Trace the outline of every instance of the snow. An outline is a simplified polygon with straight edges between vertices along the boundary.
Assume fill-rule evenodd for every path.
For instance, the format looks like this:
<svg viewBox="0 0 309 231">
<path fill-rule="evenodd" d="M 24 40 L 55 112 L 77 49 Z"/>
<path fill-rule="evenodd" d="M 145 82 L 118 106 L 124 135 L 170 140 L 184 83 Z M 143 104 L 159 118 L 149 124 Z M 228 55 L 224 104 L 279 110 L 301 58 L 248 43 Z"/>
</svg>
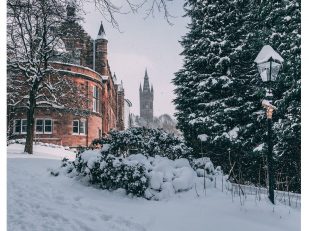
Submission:
<svg viewBox="0 0 309 231">
<path fill-rule="evenodd" d="M 103 153 L 104 152 L 107 152 L 110 148 L 110 144 L 104 144 L 102 148 Z"/>
<path fill-rule="evenodd" d="M 161 187 L 162 182 L 163 184 L 163 173 L 161 172 L 152 171 L 150 175 L 151 175 L 150 180 L 150 187 L 155 190 L 159 190 Z"/>
<path fill-rule="evenodd" d="M 291 17 L 289 16 L 287 16 L 285 17 L 284 18 L 285 21 L 290 21 L 291 19 Z"/>
<path fill-rule="evenodd" d="M 253 152 L 257 152 L 262 151 L 265 145 L 265 143 L 261 143 L 263 144 L 259 144 L 255 149 L 254 147 Z"/>
<path fill-rule="evenodd" d="M 174 160 L 174 164 L 175 168 L 190 167 L 191 167 L 188 160 L 184 158 L 182 158 Z"/>
<path fill-rule="evenodd" d="M 106 33 L 101 33 L 103 34 L 97 35 L 96 40 L 102 39 L 107 40 L 108 40 L 106 35 L 104 34 Z"/>
<path fill-rule="evenodd" d="M 162 191 L 157 196 L 166 198 L 165 194 L 170 194 L 170 199 L 162 201 L 157 201 L 128 197 L 121 189 L 111 192 L 90 187 L 78 181 L 63 175 L 56 177 L 51 175 L 49 169 L 53 169 L 58 167 L 63 157 L 74 158 L 75 154 L 62 148 L 55 148 L 38 145 L 34 145 L 34 155 L 28 155 L 23 153 L 24 146 L 20 144 L 10 144 L 8 148 L 8 183 L 7 188 L 8 202 L 8 230 L 38 231 L 47 230 L 72 231 L 81 230 L 94 231 L 99 230 L 114 231 L 119 230 L 128 231 L 155 231 L 159 230 L 180 231 L 192 230 L 197 231 L 211 230 L 222 231 L 230 230 L 247 231 L 283 231 L 300 230 L 300 210 L 280 205 L 273 206 L 264 198 L 260 201 L 255 200 L 255 196 L 248 195 L 242 206 L 239 202 L 239 198 L 235 197 L 233 201 L 228 191 L 221 192 L 220 180 L 217 181 L 218 188 L 213 187 L 214 182 L 207 180 L 207 193 L 204 195 L 202 178 L 196 178 L 194 189 L 180 193 L 174 195 L 174 188 L 169 181 L 162 184 Z M 184 174 L 189 178 L 190 173 L 188 167 L 178 168 L 179 175 Z"/>
<path fill-rule="evenodd" d="M 199 136 L 198 134 L 198 139 L 202 141 L 203 142 L 207 141 L 208 137 L 206 134 L 200 134 Z"/>
<path fill-rule="evenodd" d="M 231 130 L 228 132 L 229 137 L 232 141 L 232 139 L 236 139 L 238 136 L 239 129 L 237 126 L 235 127 Z"/>
<path fill-rule="evenodd" d="M 266 100 L 263 100 L 262 103 L 263 106 L 272 108 L 276 110 L 277 108 L 273 105 L 272 105 L 270 101 Z"/>
<path fill-rule="evenodd" d="M 101 155 L 98 151 L 92 150 L 86 150 L 85 152 L 81 153 L 81 157 L 87 165 L 88 168 L 91 169 L 93 168 L 95 162 L 96 162 L 101 159 Z"/>
<path fill-rule="evenodd" d="M 272 59 L 279 61 L 281 64 L 284 60 L 271 46 L 267 45 L 265 45 L 259 53 L 254 62 L 259 63 L 267 62 L 270 58 L 274 58 Z"/>
<path fill-rule="evenodd" d="M 77 64 L 62 62 L 57 61 L 53 61 L 52 63 L 59 64 L 67 65 L 69 66 L 73 66 L 88 70 L 92 72 L 98 74 L 96 75 L 101 76 L 102 80 L 107 80 L 108 78 L 108 76 L 104 75 L 102 75 L 98 72 L 97 72 L 94 70 L 88 67 L 82 66 Z M 81 74 L 82 73 L 72 72 L 73 73 Z M 90 77 L 92 76 L 89 76 L 84 74 L 85 76 Z M 71 72 L 69 71 L 68 71 L 66 72 Z M 60 70 L 62 70 L 61 68 Z"/>
<path fill-rule="evenodd" d="M 10 156 L 8 157 L 13 158 L 28 158 L 26 159 L 33 158 L 40 158 L 53 159 L 60 160 L 64 158 L 67 158 L 74 161 L 76 154 L 72 151 L 67 150 L 65 147 L 61 147 L 57 145 L 51 145 L 45 146 L 40 144 L 38 145 L 34 145 L 34 153 L 33 155 L 29 155 L 25 153 L 24 152 L 24 145 L 15 143 L 11 144 L 10 144 L 8 148 Z"/>
<path fill-rule="evenodd" d="M 109 77 L 105 75 L 101 75 L 102 80 L 104 81 L 108 80 Z"/>
<path fill-rule="evenodd" d="M 175 170 L 175 177 L 176 177 L 172 182 L 172 184 L 176 192 L 187 190 L 192 188 L 194 180 L 194 178 L 196 175 L 196 173 L 189 167 L 183 167 Z"/>
<path fill-rule="evenodd" d="M 214 173 L 215 171 L 213 163 L 209 160 L 211 159 L 207 157 L 201 157 L 203 158 L 194 159 L 193 162 L 193 168 L 196 169 L 197 176 L 200 177 L 205 177 L 203 176 L 210 173 Z"/>
</svg>

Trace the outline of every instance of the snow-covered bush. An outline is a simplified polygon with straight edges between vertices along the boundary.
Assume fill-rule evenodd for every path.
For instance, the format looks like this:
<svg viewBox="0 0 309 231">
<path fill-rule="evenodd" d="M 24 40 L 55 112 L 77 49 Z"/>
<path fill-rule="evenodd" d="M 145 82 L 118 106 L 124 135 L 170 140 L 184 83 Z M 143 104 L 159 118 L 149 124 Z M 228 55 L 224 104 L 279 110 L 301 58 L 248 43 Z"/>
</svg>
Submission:
<svg viewBox="0 0 309 231">
<path fill-rule="evenodd" d="M 166 157 L 155 155 L 154 157 L 141 154 L 132 154 L 126 157 L 118 157 L 114 155 L 101 153 L 99 150 L 88 150 L 78 154 L 75 160 L 71 161 L 64 159 L 62 163 L 62 168 L 69 176 L 76 177 L 99 187 L 103 189 L 114 190 L 121 188 L 125 190 L 129 194 L 154 200 L 160 200 L 168 198 L 177 193 L 189 190 L 193 187 L 199 175 L 197 170 L 207 168 L 206 175 L 210 181 L 217 171 L 214 168 L 212 162 L 208 159 L 197 159 L 192 161 L 196 169 L 192 168 L 188 159 L 183 158 L 172 160 Z M 54 172 L 53 175 L 57 175 L 60 173 Z"/>
<path fill-rule="evenodd" d="M 207 174 L 214 174 L 215 171 L 213 163 L 209 160 L 211 159 L 207 157 L 202 157 L 204 158 L 200 158 L 192 160 L 192 166 L 197 172 L 199 176 L 202 175 L 204 175 L 204 171 L 206 171 Z M 201 175 L 200 172 L 203 172 Z"/>
<path fill-rule="evenodd" d="M 132 163 L 126 162 L 121 158 L 110 155 L 106 156 L 97 151 L 91 150 L 86 151 L 78 154 L 75 160 L 71 162 L 67 159 L 63 159 L 62 166 L 69 175 L 76 177 L 81 177 L 87 181 L 91 184 L 96 185 L 103 189 L 114 190 L 121 188 L 126 190 L 127 193 L 137 196 L 144 196 L 145 191 L 148 185 L 147 183 L 146 170 L 142 164 L 136 163 Z"/>
<path fill-rule="evenodd" d="M 116 156 L 125 155 L 140 153 L 144 155 L 153 157 L 157 155 L 168 157 L 170 159 L 176 159 L 184 157 L 187 158 L 191 155 L 191 148 L 187 147 L 182 139 L 178 137 L 173 134 L 168 133 L 161 129 L 151 129 L 143 127 L 144 128 L 131 128 L 124 131 L 120 131 L 112 130 L 107 138 L 103 138 L 94 140 L 93 143 L 95 145 L 99 144 L 103 145 L 109 144 L 109 150 L 105 152 Z"/>
</svg>

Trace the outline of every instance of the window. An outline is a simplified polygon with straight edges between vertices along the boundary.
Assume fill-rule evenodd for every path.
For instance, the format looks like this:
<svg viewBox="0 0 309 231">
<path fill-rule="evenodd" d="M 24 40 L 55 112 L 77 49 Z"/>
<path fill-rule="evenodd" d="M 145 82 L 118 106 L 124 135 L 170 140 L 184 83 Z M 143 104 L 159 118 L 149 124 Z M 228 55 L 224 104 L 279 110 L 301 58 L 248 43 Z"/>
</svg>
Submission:
<svg viewBox="0 0 309 231">
<path fill-rule="evenodd" d="M 51 134 L 52 132 L 52 120 L 50 119 L 45 119 L 44 122 L 44 133 L 47 134 Z"/>
<path fill-rule="evenodd" d="M 21 122 L 21 134 L 26 134 L 27 132 L 27 120 L 26 119 L 22 119 Z"/>
<path fill-rule="evenodd" d="M 36 134 L 52 134 L 52 120 L 50 119 L 36 119 L 36 130 L 35 128 Z"/>
<path fill-rule="evenodd" d="M 85 121 L 80 121 L 79 132 L 81 134 L 85 134 Z"/>
<path fill-rule="evenodd" d="M 79 134 L 79 121 L 78 120 L 74 120 L 73 123 L 73 134 Z"/>
<path fill-rule="evenodd" d="M 93 111 L 95 112 L 99 112 L 99 88 L 97 86 L 93 86 Z"/>
<path fill-rule="evenodd" d="M 14 127 L 13 132 L 16 134 L 20 133 L 21 129 L 21 120 L 14 120 Z"/>
<path fill-rule="evenodd" d="M 81 134 L 85 134 L 85 121 L 75 120 L 73 122 L 73 134 L 79 135 Z"/>
<path fill-rule="evenodd" d="M 16 119 L 18 120 L 14 120 L 13 133 L 16 134 L 26 134 L 27 132 L 27 120 L 25 119 Z"/>
<path fill-rule="evenodd" d="M 42 134 L 43 132 L 44 124 L 44 120 L 42 119 L 37 119 L 36 122 L 36 133 L 38 134 Z"/>
</svg>

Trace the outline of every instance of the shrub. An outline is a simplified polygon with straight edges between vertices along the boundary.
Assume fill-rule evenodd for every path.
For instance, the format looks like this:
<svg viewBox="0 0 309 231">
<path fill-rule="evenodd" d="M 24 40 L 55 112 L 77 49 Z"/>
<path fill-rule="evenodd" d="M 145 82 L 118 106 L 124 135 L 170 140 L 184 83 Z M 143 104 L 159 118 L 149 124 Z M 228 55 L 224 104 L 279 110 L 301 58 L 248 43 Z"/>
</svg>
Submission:
<svg viewBox="0 0 309 231">
<path fill-rule="evenodd" d="M 78 154 L 74 161 L 70 161 L 65 158 L 62 162 L 61 169 L 67 174 L 72 177 L 76 177 L 81 180 L 85 181 L 100 188 L 110 190 L 125 189 L 126 193 L 153 200 L 160 200 L 168 198 L 177 193 L 189 190 L 193 187 L 197 177 L 204 176 L 211 181 L 215 175 L 222 170 L 218 169 L 214 169 L 212 162 L 208 158 L 191 160 L 191 165 L 188 159 L 182 158 L 173 160 L 160 156 L 151 157 L 140 154 L 133 154 L 124 158 L 115 156 L 111 154 L 104 155 L 97 150 L 88 150 Z M 59 171 L 54 171 L 50 173 L 55 176 L 59 175 Z"/>
<path fill-rule="evenodd" d="M 90 150 L 86 151 L 78 154 L 75 160 L 71 162 L 67 159 L 63 159 L 61 167 L 65 169 L 66 173 L 71 173 L 74 171 L 74 176 L 78 176 L 83 178 L 91 184 L 96 185 L 103 189 L 114 190 L 121 188 L 125 189 L 128 194 L 130 193 L 136 196 L 144 196 L 145 191 L 148 186 L 145 167 L 142 165 L 137 163 L 135 165 L 124 162 L 122 158 L 119 158 L 112 155 L 103 155 L 96 151 Z"/>
<path fill-rule="evenodd" d="M 144 128 L 131 128 L 124 131 L 120 131 L 112 130 L 107 138 L 106 137 L 99 139 L 93 140 L 93 145 L 99 145 L 109 144 L 109 148 L 107 151 L 105 148 L 105 153 L 112 154 L 116 156 L 127 155 L 139 153 L 148 156 L 153 156 L 158 155 L 167 157 L 172 160 L 184 157 L 184 158 L 188 158 L 192 152 L 191 148 L 187 147 L 184 142 L 181 138 L 174 135 L 175 134 L 168 133 L 161 129 L 153 129 L 142 127 Z"/>
</svg>

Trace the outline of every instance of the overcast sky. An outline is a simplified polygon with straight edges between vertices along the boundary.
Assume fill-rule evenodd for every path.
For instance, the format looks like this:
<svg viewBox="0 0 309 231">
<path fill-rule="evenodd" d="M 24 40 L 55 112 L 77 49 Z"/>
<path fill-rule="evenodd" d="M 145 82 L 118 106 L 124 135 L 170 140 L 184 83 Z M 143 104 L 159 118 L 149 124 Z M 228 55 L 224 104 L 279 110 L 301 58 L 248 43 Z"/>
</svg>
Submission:
<svg viewBox="0 0 309 231">
<path fill-rule="evenodd" d="M 125 96 L 131 101 L 133 105 L 131 110 L 134 114 L 139 115 L 139 85 L 143 80 L 146 67 L 147 68 L 150 81 L 154 88 L 154 115 L 158 116 L 165 113 L 173 115 L 176 110 L 171 100 L 175 97 L 173 91 L 174 87 L 171 81 L 174 76 L 174 73 L 180 69 L 182 65 L 182 57 L 179 55 L 183 49 L 178 42 L 187 31 L 186 27 L 189 20 L 183 17 L 184 13 L 183 8 L 183 0 L 176 0 L 169 4 L 169 9 L 171 13 L 176 18 L 171 18 L 171 22 L 175 25 L 171 26 L 164 20 L 163 14 L 158 13 L 153 17 L 149 17 L 145 20 L 145 9 L 140 9 L 138 14 L 116 15 L 120 28 L 120 32 L 104 19 L 100 13 L 94 10 L 94 6 L 86 6 L 86 13 L 84 23 L 84 28 L 92 37 L 96 37 L 102 20 L 108 40 L 108 57 L 111 70 L 116 73 L 118 80 L 122 80 L 125 88 Z"/>
</svg>

